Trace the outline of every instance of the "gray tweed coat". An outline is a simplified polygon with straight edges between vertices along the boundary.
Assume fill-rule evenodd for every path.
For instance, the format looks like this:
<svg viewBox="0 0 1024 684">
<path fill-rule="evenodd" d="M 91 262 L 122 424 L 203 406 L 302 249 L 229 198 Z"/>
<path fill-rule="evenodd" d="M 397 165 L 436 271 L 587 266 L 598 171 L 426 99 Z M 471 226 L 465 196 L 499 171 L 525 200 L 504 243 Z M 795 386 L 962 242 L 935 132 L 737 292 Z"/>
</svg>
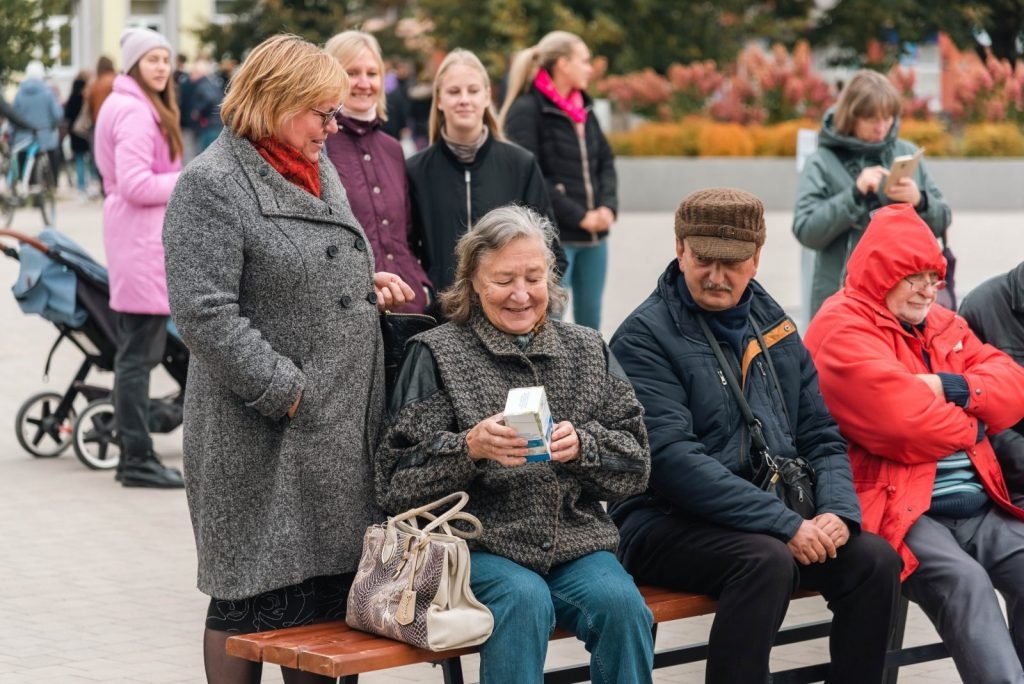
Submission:
<svg viewBox="0 0 1024 684">
<path fill-rule="evenodd" d="M 167 208 L 163 234 L 172 317 L 191 353 L 185 400 L 184 457 L 186 489 L 198 552 L 198 589 L 216 598 L 236 600 L 318 576 L 356 570 L 365 527 L 384 518 L 372 501 L 372 457 L 383 413 L 383 357 L 372 277 L 375 262 L 367 240 L 353 214 L 334 168 L 323 156 L 320 165 L 321 199 L 288 182 L 244 139 L 227 130 L 182 173 Z M 302 400 L 294 420 L 287 420 L 287 412 L 301 390 Z"/>
<path fill-rule="evenodd" d="M 650 455 L 642 408 L 622 370 L 595 330 L 549 319 L 524 351 L 477 311 L 467 325 L 449 323 L 414 337 L 407 351 L 390 406 L 390 422 L 376 456 L 377 500 L 393 514 L 462 489 L 471 497 L 466 509 L 482 520 L 483 537 L 468 543 L 473 548 L 501 555 L 544 575 L 556 566 L 599 550 L 615 551 L 619 532 L 601 504 L 645 491 L 650 471 Z M 571 421 L 580 438 L 580 457 L 568 463 L 542 462 L 507 468 L 485 458 L 475 462 L 468 457 L 465 436 L 479 421 L 503 410 L 509 388 L 544 385 L 554 422 Z"/>
</svg>

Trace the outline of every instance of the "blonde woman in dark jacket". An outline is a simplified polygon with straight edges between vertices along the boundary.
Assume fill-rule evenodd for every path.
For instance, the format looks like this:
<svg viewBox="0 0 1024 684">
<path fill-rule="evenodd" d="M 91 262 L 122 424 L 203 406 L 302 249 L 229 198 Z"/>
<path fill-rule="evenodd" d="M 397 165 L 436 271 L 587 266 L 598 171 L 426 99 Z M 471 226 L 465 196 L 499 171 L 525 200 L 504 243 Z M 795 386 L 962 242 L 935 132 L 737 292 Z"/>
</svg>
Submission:
<svg viewBox="0 0 1024 684">
<path fill-rule="evenodd" d="M 538 44 L 520 53 L 514 60 L 510 71 L 508 89 L 499 120 L 509 138 L 535 154 L 550 192 L 560 238 L 568 263 L 562 282 L 572 293 L 573 317 L 575 322 L 600 330 L 601 305 L 607 270 L 607 236 L 618 212 L 617 181 L 613 153 L 592 111 L 592 101 L 585 91 L 593 71 L 588 47 L 577 35 L 563 31 L 555 31 L 544 36 Z"/>
<path fill-rule="evenodd" d="M 437 291 L 442 291 L 452 284 L 455 265 L 454 245 L 471 225 L 493 208 L 513 203 L 529 207 L 549 217 L 553 217 L 550 197 L 534 155 L 521 147 L 505 141 L 493 110 L 489 77 L 481 62 L 472 52 L 456 48 L 441 62 L 434 80 L 434 94 L 430 118 L 430 146 L 407 161 L 407 169 L 412 208 L 414 245 Z M 556 255 L 562 251 L 555 243 Z"/>
</svg>

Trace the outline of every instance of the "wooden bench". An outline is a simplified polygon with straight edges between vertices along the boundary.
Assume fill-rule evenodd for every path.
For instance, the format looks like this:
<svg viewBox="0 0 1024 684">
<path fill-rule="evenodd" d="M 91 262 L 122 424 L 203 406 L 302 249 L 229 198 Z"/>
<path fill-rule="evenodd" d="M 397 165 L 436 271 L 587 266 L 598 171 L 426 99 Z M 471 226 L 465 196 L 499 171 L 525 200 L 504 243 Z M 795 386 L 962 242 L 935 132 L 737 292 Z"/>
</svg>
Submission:
<svg viewBox="0 0 1024 684">
<path fill-rule="evenodd" d="M 460 656 L 478 652 L 476 647 L 440 652 L 434 652 L 356 630 L 340 620 L 299 627 L 233 636 L 228 639 L 226 649 L 230 655 L 254 661 L 275 664 L 340 679 L 342 684 L 357 684 L 359 674 L 419 663 L 441 664 L 445 684 L 464 684 Z M 662 588 L 646 586 L 639 588 L 654 617 L 655 638 L 659 623 L 714 613 L 718 603 L 707 596 L 670 591 Z M 903 599 L 887 662 L 888 667 L 887 684 L 895 684 L 899 667 L 947 657 L 947 651 L 941 643 L 907 648 L 902 647 L 908 604 Z M 707 642 L 676 647 L 655 652 L 654 669 L 701 661 L 707 658 Z M 782 628 L 775 645 L 791 644 L 829 636 L 830 619 Z M 822 681 L 827 673 L 828 662 L 772 673 L 772 684 L 797 684 Z M 545 684 L 569 684 L 590 680 L 589 666 L 584 664 L 545 672 Z M 562 630 L 556 630 L 551 639 L 559 639 L 574 636 Z M 811 593 L 797 593 L 795 599 L 815 595 Z"/>
</svg>

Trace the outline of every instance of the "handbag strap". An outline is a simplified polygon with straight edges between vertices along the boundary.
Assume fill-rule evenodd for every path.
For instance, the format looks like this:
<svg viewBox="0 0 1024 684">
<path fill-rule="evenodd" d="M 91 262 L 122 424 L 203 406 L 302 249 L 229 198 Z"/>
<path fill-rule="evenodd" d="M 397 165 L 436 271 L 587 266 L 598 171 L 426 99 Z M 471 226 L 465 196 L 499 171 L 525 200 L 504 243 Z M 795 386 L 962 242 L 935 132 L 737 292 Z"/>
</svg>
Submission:
<svg viewBox="0 0 1024 684">
<path fill-rule="evenodd" d="M 482 533 L 482 525 L 477 517 L 462 510 L 469 501 L 469 495 L 463 491 L 458 491 L 423 506 L 406 511 L 388 519 L 388 527 L 401 527 L 405 532 L 420 535 L 427 534 L 439 528 L 448 534 L 466 539 L 473 539 L 479 537 Z M 454 521 L 462 521 L 468 524 L 472 529 L 467 531 L 456 528 L 452 529 L 448 524 Z M 431 521 L 421 530 L 416 522 L 416 517 L 423 517 Z M 451 505 L 450 507 L 438 516 L 431 511 Z"/>
<path fill-rule="evenodd" d="M 708 324 L 702 314 L 696 314 L 701 328 L 718 362 L 721 371 L 737 402 L 751 433 L 752 445 L 758 454 L 766 458 L 770 458 L 761 423 L 753 414 L 743 394 L 738 381 L 730 365 L 725 358 L 719 343 L 712 333 Z"/>
</svg>

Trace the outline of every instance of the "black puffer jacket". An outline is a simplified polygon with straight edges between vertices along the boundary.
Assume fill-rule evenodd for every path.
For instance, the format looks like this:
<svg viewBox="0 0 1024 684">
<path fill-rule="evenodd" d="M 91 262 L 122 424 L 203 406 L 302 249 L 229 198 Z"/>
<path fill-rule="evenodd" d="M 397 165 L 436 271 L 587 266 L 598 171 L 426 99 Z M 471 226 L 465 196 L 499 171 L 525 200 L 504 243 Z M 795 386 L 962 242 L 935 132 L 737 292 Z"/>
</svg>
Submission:
<svg viewBox="0 0 1024 684">
<path fill-rule="evenodd" d="M 620 325 L 610 344 L 645 409 L 645 419 L 651 445 L 652 469 L 648 492 L 611 507 L 613 519 L 619 524 L 625 550 L 631 536 L 652 518 L 672 513 L 695 516 L 727 528 L 767 534 L 788 542 L 803 521 L 777 498 L 748 482 L 750 435 L 731 389 L 724 385 L 716 359 L 694 315 L 685 308 L 676 289 L 681 274 L 674 260 L 659 280 L 656 290 Z M 791 320 L 757 282 L 752 280 L 751 320 L 758 326 L 767 344 L 784 396 L 780 398 L 752 330 L 743 341 L 742 383 L 749 406 L 762 423 L 771 453 L 787 457 L 803 456 L 814 467 L 817 477 L 815 492 L 818 513 L 832 512 L 846 520 L 855 535 L 859 530 L 860 512 L 844 441 L 819 392 L 816 369 Z M 734 356 L 727 344 L 722 346 L 727 358 Z"/>
<path fill-rule="evenodd" d="M 584 104 L 588 112 L 582 141 L 577 134 L 574 122 L 555 104 L 531 85 L 530 89 L 515 100 L 507 113 L 504 125 L 507 137 L 531 151 L 536 156 L 551 196 L 562 243 L 583 243 L 605 239 L 607 231 L 595 234 L 578 227 L 588 210 L 603 206 L 618 214 L 617 179 L 612 151 L 591 109 L 593 101 L 584 93 Z"/>
<path fill-rule="evenodd" d="M 467 230 L 470 225 L 492 209 L 512 203 L 527 206 L 555 221 L 550 199 L 539 168 L 532 154 L 518 146 L 488 137 L 472 163 L 464 164 L 457 159 L 442 139 L 406 161 L 412 210 L 412 247 L 437 291 L 441 292 L 453 283 L 456 262 L 454 248 L 457 241 Z M 553 244 L 556 254 L 561 254 L 561 247 Z"/>
<path fill-rule="evenodd" d="M 971 329 L 981 340 L 998 348 L 1010 355 L 1019 365 L 1024 366 L 1024 261 L 1009 272 L 989 279 L 970 292 L 960 305 L 959 314 L 966 319 Z M 1016 495 L 1024 495 L 1024 419 L 1018 424 L 991 437 L 991 442 L 1012 493 Z M 1015 496 L 1015 503 L 1020 503 Z"/>
</svg>

